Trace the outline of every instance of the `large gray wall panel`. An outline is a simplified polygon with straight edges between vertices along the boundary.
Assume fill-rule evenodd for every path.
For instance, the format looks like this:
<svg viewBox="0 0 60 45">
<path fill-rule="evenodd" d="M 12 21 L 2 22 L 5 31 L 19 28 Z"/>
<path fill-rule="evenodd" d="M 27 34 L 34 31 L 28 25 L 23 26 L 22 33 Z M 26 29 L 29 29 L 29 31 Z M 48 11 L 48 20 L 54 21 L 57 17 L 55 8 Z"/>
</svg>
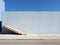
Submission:
<svg viewBox="0 0 60 45">
<path fill-rule="evenodd" d="M 60 33 L 60 12 L 5 12 L 1 13 L 4 15 L 2 17 L 3 25 L 9 25 L 16 28 L 24 31 L 28 33 L 35 33 L 33 34 L 39 33 L 37 34 L 44 33 Z"/>
</svg>

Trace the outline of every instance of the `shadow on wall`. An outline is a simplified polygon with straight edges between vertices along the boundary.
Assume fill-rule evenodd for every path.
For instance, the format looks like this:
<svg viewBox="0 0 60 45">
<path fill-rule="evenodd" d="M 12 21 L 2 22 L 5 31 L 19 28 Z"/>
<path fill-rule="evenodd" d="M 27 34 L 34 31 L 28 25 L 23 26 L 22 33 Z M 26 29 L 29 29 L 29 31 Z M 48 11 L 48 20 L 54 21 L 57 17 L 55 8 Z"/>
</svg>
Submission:
<svg viewBox="0 0 60 45">
<path fill-rule="evenodd" d="M 26 35 L 26 33 L 18 30 L 19 29 L 16 29 L 7 25 L 6 26 L 2 26 L 2 30 L 0 34 L 13 34 L 22 35 Z"/>
<path fill-rule="evenodd" d="M 2 21 L 0 21 L 0 33 L 2 29 Z"/>
</svg>

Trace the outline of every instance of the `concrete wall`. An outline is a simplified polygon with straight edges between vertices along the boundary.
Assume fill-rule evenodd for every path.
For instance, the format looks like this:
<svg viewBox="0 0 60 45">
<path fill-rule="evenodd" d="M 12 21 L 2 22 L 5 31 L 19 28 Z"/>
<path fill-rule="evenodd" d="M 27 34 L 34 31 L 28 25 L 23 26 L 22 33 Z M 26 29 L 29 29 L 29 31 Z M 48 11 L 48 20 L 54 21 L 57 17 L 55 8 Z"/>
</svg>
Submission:
<svg viewBox="0 0 60 45">
<path fill-rule="evenodd" d="M 3 25 L 9 25 L 16 28 L 26 32 L 29 33 L 35 33 L 33 34 L 39 33 L 37 34 L 44 33 L 60 33 L 60 12 L 5 12 L 1 13 L 4 15 L 2 17 Z"/>
<path fill-rule="evenodd" d="M 2 29 L 1 30 L 2 24 L 2 19 L 1 21 L 2 17 L 1 19 L 2 15 L 2 12 L 6 11 L 5 10 L 5 2 L 2 0 L 0 0 L 0 33 Z"/>
<path fill-rule="evenodd" d="M 1 13 L 5 11 L 5 2 L 2 0 L 0 0 L 0 22 L 1 20 L 2 15 L 1 17 L 2 14 Z"/>
</svg>

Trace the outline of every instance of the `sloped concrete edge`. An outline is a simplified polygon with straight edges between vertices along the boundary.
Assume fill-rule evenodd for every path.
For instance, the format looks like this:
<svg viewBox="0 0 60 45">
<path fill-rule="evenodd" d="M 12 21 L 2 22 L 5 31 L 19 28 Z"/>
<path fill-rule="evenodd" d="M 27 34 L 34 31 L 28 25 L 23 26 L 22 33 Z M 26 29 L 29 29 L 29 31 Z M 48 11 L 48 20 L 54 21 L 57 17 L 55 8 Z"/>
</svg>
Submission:
<svg viewBox="0 0 60 45">
<path fill-rule="evenodd" d="M 10 26 L 6 25 L 7 26 L 3 26 L 2 29 L 3 30 L 7 32 L 5 33 L 9 32 L 12 33 L 10 32 L 21 35 L 24 35 L 28 34 L 24 32 L 14 28 Z"/>
</svg>

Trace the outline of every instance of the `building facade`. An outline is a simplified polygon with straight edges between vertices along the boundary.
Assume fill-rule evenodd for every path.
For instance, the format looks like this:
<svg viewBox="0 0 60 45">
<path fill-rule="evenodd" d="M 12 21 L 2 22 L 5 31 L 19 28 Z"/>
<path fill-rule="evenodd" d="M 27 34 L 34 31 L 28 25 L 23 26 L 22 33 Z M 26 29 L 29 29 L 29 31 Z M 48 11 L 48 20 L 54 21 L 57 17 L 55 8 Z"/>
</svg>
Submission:
<svg viewBox="0 0 60 45">
<path fill-rule="evenodd" d="M 0 32 L 2 29 L 1 30 L 2 26 L 2 12 L 6 11 L 5 10 L 5 2 L 2 0 L 0 0 Z"/>
<path fill-rule="evenodd" d="M 8 25 L 23 31 L 29 33 L 33 34 L 37 34 L 46 33 L 44 34 L 48 33 L 55 34 L 56 33 L 60 33 L 60 12 L 3 12 L 2 14 L 3 16 L 2 17 L 3 25 Z"/>
</svg>

